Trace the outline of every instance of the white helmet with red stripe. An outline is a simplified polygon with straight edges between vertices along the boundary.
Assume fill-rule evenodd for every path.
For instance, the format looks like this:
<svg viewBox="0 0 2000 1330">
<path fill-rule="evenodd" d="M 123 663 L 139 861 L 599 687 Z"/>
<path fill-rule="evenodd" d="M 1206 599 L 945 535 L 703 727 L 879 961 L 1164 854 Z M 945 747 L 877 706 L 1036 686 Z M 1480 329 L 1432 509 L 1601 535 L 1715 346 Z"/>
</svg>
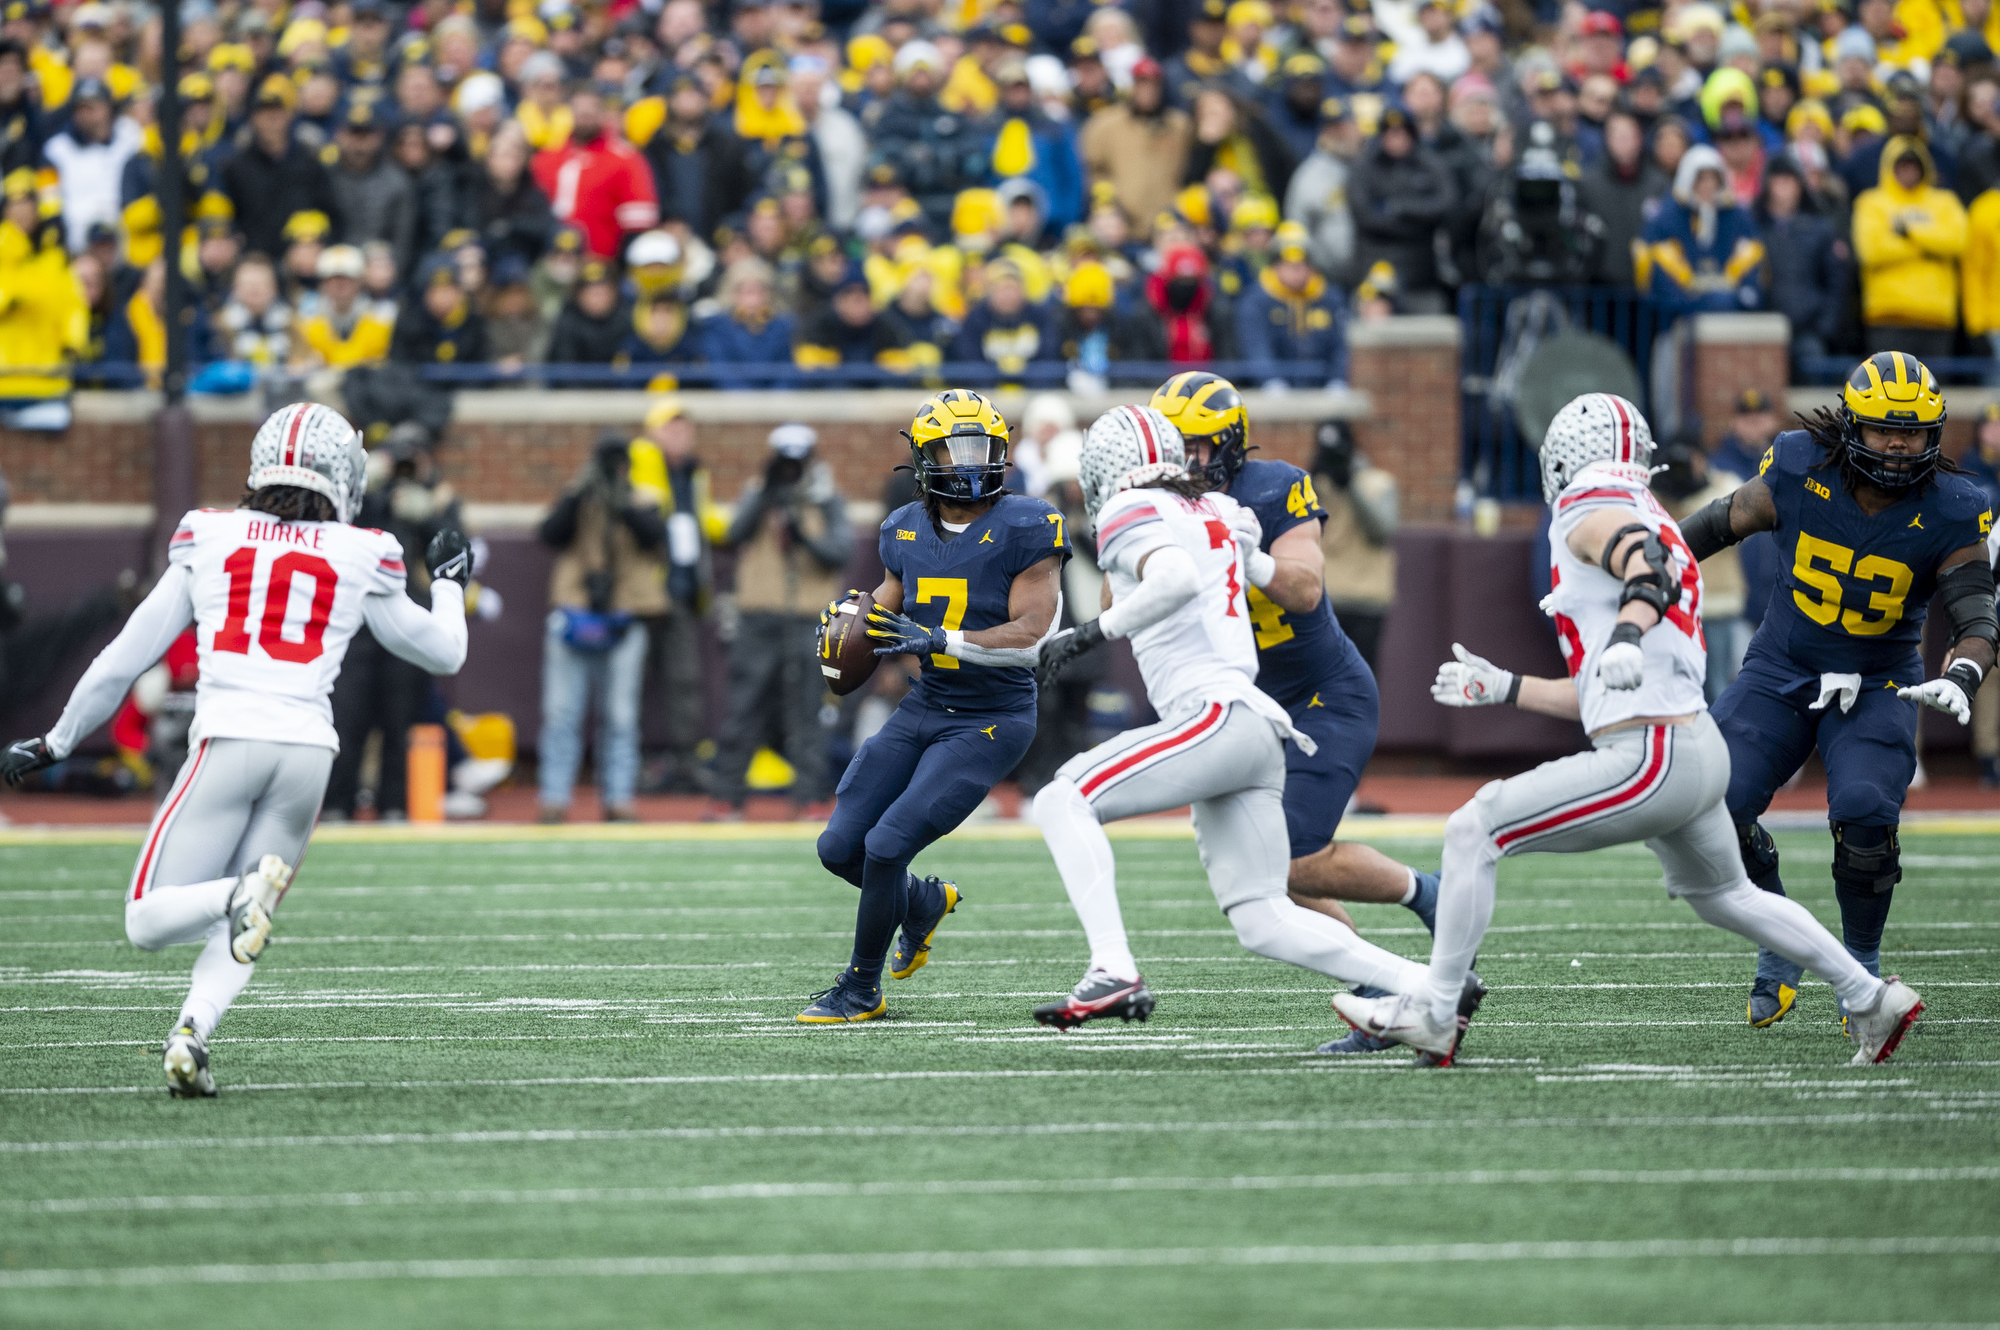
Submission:
<svg viewBox="0 0 2000 1330">
<path fill-rule="evenodd" d="M 247 487 L 253 491 L 271 486 L 294 486 L 322 494 L 332 501 L 340 521 L 351 521 L 360 508 L 365 482 L 366 456 L 361 435 L 340 413 L 317 403 L 293 403 L 270 416 L 259 429 L 253 441 Z"/>
<path fill-rule="evenodd" d="M 1101 414 L 1086 435 L 1079 462 L 1079 478 L 1087 512 L 1092 518 L 1112 495 L 1124 489 L 1186 473 L 1186 451 L 1180 432 L 1161 412 L 1150 407 L 1122 405 Z"/>
<path fill-rule="evenodd" d="M 1650 464 L 1654 446 L 1650 428 L 1635 404 L 1615 394 L 1590 393 L 1578 396 L 1557 413 L 1548 428 L 1539 451 L 1544 500 L 1551 504 L 1580 471 L 1596 462 L 1616 462 L 1645 467 Z"/>
</svg>

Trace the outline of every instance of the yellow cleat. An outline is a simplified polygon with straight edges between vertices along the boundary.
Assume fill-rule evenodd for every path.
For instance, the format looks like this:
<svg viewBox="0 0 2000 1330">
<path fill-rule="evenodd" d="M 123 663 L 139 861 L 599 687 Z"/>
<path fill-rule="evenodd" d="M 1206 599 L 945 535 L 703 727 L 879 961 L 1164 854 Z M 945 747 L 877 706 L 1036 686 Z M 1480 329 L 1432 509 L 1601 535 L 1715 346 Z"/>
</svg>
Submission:
<svg viewBox="0 0 2000 1330">
<path fill-rule="evenodd" d="M 942 891 L 943 909 L 932 918 L 907 918 L 888 960 L 889 971 L 892 978 L 899 980 L 908 979 L 927 964 L 931 941 L 946 916 L 950 915 L 963 898 L 954 883 L 937 878 L 928 878 L 927 882 L 936 883 Z"/>
<path fill-rule="evenodd" d="M 1749 1024 L 1755 1028 L 1766 1028 L 1782 1020 L 1793 1009 L 1797 995 L 1794 987 L 1781 983 L 1775 984 L 1775 992 L 1771 991 L 1771 981 L 1761 979 L 1753 986 L 1746 1013 Z"/>
<path fill-rule="evenodd" d="M 832 987 L 814 995 L 811 1004 L 796 1017 L 797 1022 L 818 1024 L 853 1023 L 879 1018 L 886 1013 L 886 1001 L 879 987 L 865 987 L 854 981 L 850 971 L 845 971 Z"/>
</svg>

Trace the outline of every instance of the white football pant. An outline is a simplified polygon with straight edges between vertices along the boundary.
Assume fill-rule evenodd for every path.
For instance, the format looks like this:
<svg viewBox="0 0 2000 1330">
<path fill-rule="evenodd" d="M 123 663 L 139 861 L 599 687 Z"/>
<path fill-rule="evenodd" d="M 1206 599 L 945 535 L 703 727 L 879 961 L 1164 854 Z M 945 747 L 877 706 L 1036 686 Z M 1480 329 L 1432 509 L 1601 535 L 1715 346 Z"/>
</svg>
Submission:
<svg viewBox="0 0 2000 1330">
<path fill-rule="evenodd" d="M 1806 967 L 1830 982 L 1851 1011 L 1871 1007 L 1878 984 L 1802 904 L 1753 887 L 1743 870 L 1736 832 L 1723 802 L 1731 770 L 1726 743 L 1705 710 L 1685 723 L 1619 730 L 1594 738 L 1592 750 L 1553 761 L 1515 777 L 1490 783 L 1447 821 L 1432 959 L 1426 981 L 1434 1021 L 1454 1022 L 1463 983 L 1492 918 L 1499 858 L 1529 852 L 1579 853 L 1642 840 L 1659 858 L 1668 894 L 1685 899 L 1702 918 Z"/>
<path fill-rule="evenodd" d="M 238 963 L 231 953 L 229 903 L 239 878 L 270 853 L 297 869 L 316 822 L 334 754 L 326 747 L 230 738 L 204 739 L 192 749 L 168 795 L 158 809 L 137 861 L 126 899 L 126 930 L 132 944 L 146 950 L 204 940 L 180 1019 L 192 1023 L 205 1040 L 254 973 L 255 966 Z"/>
<path fill-rule="evenodd" d="M 1289 842 L 1282 802 L 1285 768 L 1282 743 L 1272 722 L 1239 702 L 1207 701 L 1191 714 L 1129 731 L 1070 760 L 1035 798 L 1034 812 L 1091 945 L 1091 964 L 1127 980 L 1138 975 L 1117 900 L 1114 857 L 1102 823 L 1192 805 L 1199 853 L 1215 897 L 1246 949 L 1342 980 L 1390 988 L 1422 981 L 1424 968 L 1368 943 L 1332 918 L 1299 907 L 1288 898 Z"/>
</svg>

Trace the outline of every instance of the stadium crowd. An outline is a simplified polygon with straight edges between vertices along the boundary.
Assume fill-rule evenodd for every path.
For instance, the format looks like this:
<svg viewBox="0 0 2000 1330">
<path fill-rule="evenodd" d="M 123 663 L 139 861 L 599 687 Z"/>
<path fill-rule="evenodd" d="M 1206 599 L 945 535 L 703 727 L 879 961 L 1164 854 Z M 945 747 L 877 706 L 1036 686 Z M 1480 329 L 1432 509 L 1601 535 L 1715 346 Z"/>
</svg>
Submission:
<svg viewBox="0 0 2000 1330">
<path fill-rule="evenodd" d="M 1446 310 L 1463 284 L 1608 284 L 1711 309 L 1775 309 L 1789 316 L 1799 357 L 1896 347 L 1928 358 L 1988 352 L 2000 320 L 2000 18 L 1988 0 L 1738 0 L 1737 4 L 1438 0 L 877 0 L 419 0 L 186 0 L 177 60 L 188 222 L 182 237 L 162 236 L 159 14 L 131 0 L 6 0 L 0 11 L 0 398 L 15 403 L 66 392 L 78 365 L 135 366 L 156 377 L 165 359 L 165 263 L 178 261 L 197 305 L 180 334 L 213 390 L 368 363 L 609 366 L 636 377 L 756 385 L 756 366 L 863 367 L 915 377 L 941 362 L 986 362 L 1001 377 L 1037 362 L 1101 382 L 1116 361 L 1237 362 L 1243 380 L 1344 381 L 1348 320 Z"/>
</svg>

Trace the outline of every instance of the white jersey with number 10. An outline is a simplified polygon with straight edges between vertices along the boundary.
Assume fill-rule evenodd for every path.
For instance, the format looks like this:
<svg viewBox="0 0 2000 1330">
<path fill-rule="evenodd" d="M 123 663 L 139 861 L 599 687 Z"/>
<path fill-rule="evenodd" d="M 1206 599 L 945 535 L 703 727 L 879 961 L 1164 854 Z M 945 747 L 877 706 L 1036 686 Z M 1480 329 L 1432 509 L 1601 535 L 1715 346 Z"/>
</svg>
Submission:
<svg viewBox="0 0 2000 1330">
<path fill-rule="evenodd" d="M 200 677 L 191 740 L 237 737 L 338 748 L 329 697 L 351 639 L 364 622 L 368 596 L 403 595 L 406 577 L 402 546 L 391 534 L 341 523 L 285 521 L 251 509 L 198 509 L 185 515 L 169 546 L 169 562 L 187 567 L 198 642 Z"/>
</svg>

